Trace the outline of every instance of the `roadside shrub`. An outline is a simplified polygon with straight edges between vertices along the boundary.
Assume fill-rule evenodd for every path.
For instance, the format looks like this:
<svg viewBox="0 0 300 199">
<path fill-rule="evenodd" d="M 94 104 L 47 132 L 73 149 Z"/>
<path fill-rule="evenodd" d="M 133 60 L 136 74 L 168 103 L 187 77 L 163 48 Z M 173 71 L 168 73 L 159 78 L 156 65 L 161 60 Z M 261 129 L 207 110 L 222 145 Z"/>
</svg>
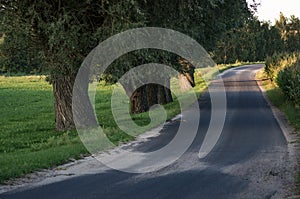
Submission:
<svg viewBox="0 0 300 199">
<path fill-rule="evenodd" d="M 295 103 L 295 104 L 300 105 L 300 60 L 296 60 L 298 61 L 288 67 L 285 67 L 283 70 L 279 71 L 276 81 L 278 85 L 287 98 Z"/>
<path fill-rule="evenodd" d="M 277 78 L 279 72 L 284 69 L 291 66 L 296 63 L 299 58 L 300 58 L 299 53 L 288 54 L 286 53 L 281 53 L 277 54 L 277 53 L 272 56 L 267 57 L 265 61 L 266 61 L 266 64 L 265 71 L 267 75 L 271 80 L 271 81 L 275 82 Z"/>
</svg>

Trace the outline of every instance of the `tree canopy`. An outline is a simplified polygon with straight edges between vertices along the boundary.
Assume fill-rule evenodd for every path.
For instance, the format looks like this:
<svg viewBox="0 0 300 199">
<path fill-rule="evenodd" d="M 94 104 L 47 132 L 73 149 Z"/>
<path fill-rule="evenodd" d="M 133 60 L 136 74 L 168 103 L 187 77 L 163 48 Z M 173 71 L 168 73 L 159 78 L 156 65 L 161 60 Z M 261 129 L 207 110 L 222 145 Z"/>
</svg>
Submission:
<svg viewBox="0 0 300 199">
<path fill-rule="evenodd" d="M 218 62 L 231 62 L 237 60 L 252 60 L 262 59 L 266 54 L 273 53 L 269 45 L 275 45 L 279 35 L 276 31 L 280 30 L 279 25 L 274 28 L 265 23 L 261 23 L 252 16 L 258 4 L 253 0 L 252 9 L 248 8 L 246 0 L 104 0 L 87 0 L 79 1 L 71 0 L 67 1 L 55 0 L 36 1 L 26 0 L 0 0 L 0 16 L 1 23 L 0 32 L 5 39 L 0 48 L 1 73 L 14 72 L 32 73 L 41 72 L 48 75 L 48 80 L 53 86 L 56 122 L 56 130 L 62 130 L 69 129 L 74 127 L 71 104 L 73 84 L 80 65 L 89 52 L 102 41 L 119 32 L 133 28 L 150 26 L 167 28 L 176 30 L 188 35 L 198 41 L 212 56 Z M 184 61 L 173 54 L 152 49 L 146 49 L 133 52 L 123 56 L 112 64 L 103 77 L 108 82 L 114 82 L 133 66 L 144 63 L 155 62 L 159 63 L 164 62 L 168 63 L 186 75 L 187 68 L 192 69 L 186 65 Z M 162 95 L 166 96 L 171 95 L 166 89 Z M 145 109 L 134 109 L 138 112 L 147 110 L 147 106 Z M 162 103 L 168 102 L 171 98 L 165 98 Z M 165 90 L 158 87 L 156 93 L 160 90 Z M 148 93 L 148 86 L 144 92 Z M 281 46 L 280 41 L 276 45 Z M 161 103 L 158 101 L 150 103 Z"/>
</svg>

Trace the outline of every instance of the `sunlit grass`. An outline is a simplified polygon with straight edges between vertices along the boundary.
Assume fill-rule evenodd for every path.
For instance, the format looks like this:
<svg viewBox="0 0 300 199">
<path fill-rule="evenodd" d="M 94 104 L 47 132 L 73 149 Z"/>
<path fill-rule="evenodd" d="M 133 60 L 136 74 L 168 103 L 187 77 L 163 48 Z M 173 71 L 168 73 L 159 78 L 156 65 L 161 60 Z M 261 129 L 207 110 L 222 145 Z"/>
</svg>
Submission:
<svg viewBox="0 0 300 199">
<path fill-rule="evenodd" d="M 0 183 L 8 179 L 14 177 L 19 177 L 23 175 L 40 169 L 52 167 L 63 163 L 75 158 L 79 158 L 83 154 L 89 154 L 81 142 L 76 131 L 56 132 L 54 129 L 54 109 L 52 88 L 50 84 L 45 81 L 45 76 L 28 76 L 10 77 L 0 76 L 0 95 L 1 99 L 0 108 L 0 127 L 0 158 L 1 162 L 0 167 Z M 103 82 L 98 85 L 95 106 L 97 116 L 99 123 L 103 128 L 110 140 L 116 145 L 120 143 L 127 142 L 135 138 L 124 133 L 118 128 L 111 111 L 111 94 L 113 89 L 113 85 L 107 85 Z M 149 113 L 147 112 L 131 116 L 135 123 L 142 126 L 146 126 L 143 131 L 155 127 L 155 125 L 149 126 L 150 120 Z M 167 120 L 180 113 L 181 109 L 175 97 L 173 102 L 164 106 L 167 114 Z M 206 86 L 201 77 L 197 76 L 195 78 L 197 85 L 194 89 L 197 96 L 200 96 Z"/>
</svg>

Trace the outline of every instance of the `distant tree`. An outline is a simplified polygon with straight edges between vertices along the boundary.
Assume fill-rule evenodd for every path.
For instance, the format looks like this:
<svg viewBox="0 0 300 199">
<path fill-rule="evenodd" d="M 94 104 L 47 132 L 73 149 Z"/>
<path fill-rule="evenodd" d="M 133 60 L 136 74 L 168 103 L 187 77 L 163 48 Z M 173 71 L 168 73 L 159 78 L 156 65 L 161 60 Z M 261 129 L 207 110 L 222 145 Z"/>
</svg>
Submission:
<svg viewBox="0 0 300 199">
<path fill-rule="evenodd" d="M 217 43 L 217 47 L 215 51 L 216 59 L 217 63 L 231 63 L 237 61 L 255 61 L 264 60 L 268 56 L 270 56 L 277 52 L 283 52 L 288 44 L 289 41 L 296 41 L 295 48 L 297 44 L 297 39 L 291 40 L 292 36 L 279 29 L 279 27 L 287 27 L 288 23 L 282 17 L 280 25 L 271 26 L 268 22 L 263 22 L 259 21 L 256 17 L 253 17 L 248 19 L 244 25 L 238 28 L 227 31 L 223 35 Z M 290 44 L 288 48 L 292 49 L 292 44 Z"/>
<path fill-rule="evenodd" d="M 299 51 L 300 41 L 300 19 L 294 16 L 292 16 L 289 18 L 285 17 L 281 12 L 278 20 L 276 20 L 275 27 L 276 28 L 280 31 L 282 42 L 283 40 L 284 46 L 284 50 L 288 52 L 292 52 Z"/>
</svg>

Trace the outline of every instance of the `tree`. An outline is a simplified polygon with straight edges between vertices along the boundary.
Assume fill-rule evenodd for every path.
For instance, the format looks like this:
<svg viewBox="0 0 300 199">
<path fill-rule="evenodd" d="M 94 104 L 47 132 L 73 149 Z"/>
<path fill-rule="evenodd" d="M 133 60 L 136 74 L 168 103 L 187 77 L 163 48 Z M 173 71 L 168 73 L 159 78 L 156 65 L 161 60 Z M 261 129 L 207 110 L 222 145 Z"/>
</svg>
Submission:
<svg viewBox="0 0 300 199">
<path fill-rule="evenodd" d="M 256 20 L 253 16 L 253 13 L 256 8 L 257 4 L 255 1 L 252 5 L 252 12 L 249 8 L 246 1 L 235 0 L 231 0 L 222 5 L 219 9 L 217 16 L 219 27 L 224 27 L 220 30 L 220 34 L 216 37 L 215 41 L 215 45 L 213 49 L 214 60 L 218 63 L 232 63 L 237 60 L 241 60 L 248 59 L 251 54 L 249 51 L 251 49 L 256 49 L 253 46 L 253 34 L 250 30 L 254 25 Z"/>
<path fill-rule="evenodd" d="M 13 18 L 13 16 L 3 15 L 4 7 L 0 10 L 0 19 L 2 23 L 0 27 L 1 37 L 3 39 L 3 43 L 0 46 L 0 50 L 1 54 L 0 61 L 1 66 L 0 71 L 2 73 L 22 73 L 39 72 L 40 70 L 39 65 L 39 61 L 36 55 L 38 54 L 38 50 L 30 45 L 33 41 L 31 35 L 31 31 L 27 23 L 26 23 L 20 18 Z M 4 20 L 11 20 L 11 23 L 3 23 Z M 15 15 L 19 15 L 19 13 L 15 13 Z M 9 7 L 6 4 L 5 8 Z"/>
<path fill-rule="evenodd" d="M 300 19 L 294 16 L 292 16 L 289 18 L 285 17 L 281 12 L 278 21 L 277 19 L 274 27 L 278 29 L 281 35 L 281 38 L 284 44 L 285 49 L 284 50 L 288 52 L 292 52 L 299 51 L 300 39 Z"/>
<path fill-rule="evenodd" d="M 264 60 L 268 56 L 270 56 L 277 52 L 281 52 L 284 51 L 284 45 L 289 39 L 285 42 L 281 35 L 281 32 L 277 26 L 272 26 L 267 22 L 263 22 L 259 21 L 256 17 L 253 17 L 247 20 L 243 26 L 224 32 L 224 33 L 217 43 L 217 47 L 215 51 L 215 56 L 216 62 L 221 63 L 232 63 L 237 60 L 242 61 L 253 61 Z M 285 27 L 287 26 L 287 22 L 283 22 L 284 26 Z M 297 39 L 289 41 L 297 41 Z M 291 38 L 290 36 L 285 38 Z"/>
<path fill-rule="evenodd" d="M 121 57 L 114 62 L 111 66 L 109 66 L 105 73 L 102 77 L 107 83 L 116 83 L 126 72 L 130 70 L 132 66 L 136 66 L 149 63 L 160 63 L 178 68 L 175 61 L 177 57 L 171 53 L 160 50 L 152 49 L 143 49 L 141 50 L 137 50 L 131 53 L 126 54 Z M 173 101 L 170 89 L 168 89 L 170 82 L 171 77 L 167 77 L 161 76 L 161 79 L 165 79 L 165 83 L 166 87 L 161 85 L 155 84 L 150 84 L 144 85 L 138 88 L 135 88 L 135 83 L 131 82 L 126 82 L 123 86 L 130 100 L 130 112 L 134 114 L 144 112 L 149 110 L 152 105 L 159 104 L 163 105 Z M 159 76 L 160 74 L 156 74 Z"/>
<path fill-rule="evenodd" d="M 76 75 L 82 62 L 87 55 L 98 43 L 115 34 L 134 27 L 155 26 L 173 29 L 189 35 L 194 38 L 209 51 L 213 52 L 222 32 L 229 31 L 242 26 L 251 15 L 245 0 L 229 0 L 225 2 L 221 0 L 151 0 L 87 0 L 79 1 L 71 0 L 67 1 L 55 0 L 36 1 L 24 0 L 0 0 L 0 9 L 1 23 L 0 32 L 6 34 L 4 43 L 8 46 L 4 49 L 11 65 L 15 51 L 11 50 L 14 43 L 23 49 L 16 52 L 25 52 L 25 56 L 32 64 L 32 59 L 36 59 L 40 68 L 49 75 L 47 80 L 53 85 L 56 130 L 74 129 L 74 124 L 71 105 L 73 87 Z M 164 53 L 157 51 L 144 51 L 140 50 L 124 56 L 115 62 L 102 78 L 108 81 L 113 82 L 133 66 L 139 64 L 151 62 L 168 63 L 181 72 L 193 86 L 193 68 L 190 64 L 179 64 L 180 57 L 169 53 Z M 154 103 L 164 104 L 173 100 L 170 90 L 158 85 L 146 85 L 137 89 L 130 98 L 132 114 L 148 110 Z M 185 59 L 180 62 L 185 63 Z M 90 103 L 88 108 L 92 108 Z M 91 124 L 96 122 L 91 120 Z"/>
<path fill-rule="evenodd" d="M 74 128 L 72 109 L 72 93 L 74 81 L 78 70 L 85 56 L 101 41 L 110 36 L 123 30 L 143 24 L 143 17 L 138 8 L 135 1 L 109 1 L 105 0 L 99 1 L 95 0 L 73 1 L 75 0 L 65 1 L 58 0 L 56 1 L 48 0 L 44 1 L 16 0 L 0 0 L 1 9 L 0 12 L 4 16 L 2 20 L 1 32 L 5 33 L 6 38 L 12 38 L 12 42 L 16 42 L 14 35 L 20 35 L 24 34 L 29 39 L 24 41 L 34 52 L 38 51 L 39 58 L 42 67 L 48 74 L 48 80 L 53 86 L 56 130 L 65 130 Z M 22 28 L 19 28 L 19 24 L 22 24 Z"/>
<path fill-rule="evenodd" d="M 242 26 L 247 19 L 252 16 L 248 8 L 246 1 L 240 0 L 233 0 L 226 2 L 219 0 L 191 0 L 187 1 L 183 0 L 150 0 L 140 0 L 139 2 L 147 18 L 146 26 L 154 26 L 168 28 L 176 30 L 186 34 L 197 40 L 201 44 L 205 47 L 205 49 L 211 52 L 215 49 L 216 43 L 222 32 L 238 27 Z M 167 103 L 172 100 L 170 92 L 168 89 L 161 88 L 157 85 L 149 85 L 136 90 L 132 99 L 136 103 L 135 108 L 132 112 L 142 112 L 149 109 L 153 102 L 153 97 L 152 96 L 147 100 L 142 93 L 150 93 L 154 90 L 159 91 L 158 96 L 163 96 L 162 101 L 157 102 L 161 104 Z M 186 85 L 194 86 L 194 67 L 182 58 L 170 55 L 166 55 L 169 64 L 176 68 L 181 73 L 178 78 L 182 89 L 186 88 Z M 158 86 L 158 88 L 153 88 L 153 86 Z M 154 99 L 159 99 L 158 97 L 154 97 Z"/>
</svg>

